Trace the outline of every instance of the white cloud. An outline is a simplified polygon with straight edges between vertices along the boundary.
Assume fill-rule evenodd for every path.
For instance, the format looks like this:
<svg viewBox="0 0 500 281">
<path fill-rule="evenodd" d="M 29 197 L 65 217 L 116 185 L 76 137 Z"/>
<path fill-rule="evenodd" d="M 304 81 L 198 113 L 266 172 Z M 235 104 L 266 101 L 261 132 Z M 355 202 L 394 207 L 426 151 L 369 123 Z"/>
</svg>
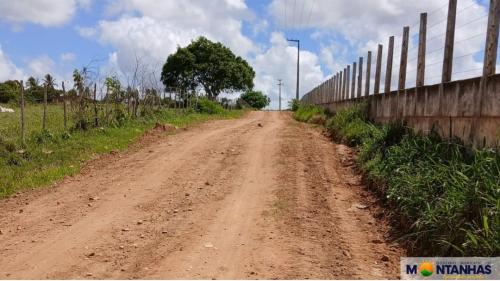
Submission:
<svg viewBox="0 0 500 281">
<path fill-rule="evenodd" d="M 30 23 L 37 24 L 48 27 L 49 26 L 59 26 L 69 21 L 74 15 L 77 9 L 80 4 L 87 8 L 90 4 L 90 0 L 81 0 L 77 1 L 73 0 L 26 0 L 20 1 L 4 0 L 0 0 L 0 19 L 5 21 L 17 27 L 25 23 Z"/>
<path fill-rule="evenodd" d="M 253 16 L 244 1 L 238 0 L 199 1 L 189 0 L 183 1 L 123 0 L 117 0 L 110 2 L 106 13 L 111 16 L 119 15 L 117 19 L 111 20 L 102 20 L 94 27 L 77 28 L 83 37 L 95 38 L 104 44 L 111 45 L 116 51 L 117 63 L 124 72 L 131 69 L 136 57 L 143 59 L 146 63 L 163 63 L 169 55 L 174 52 L 178 46 L 184 46 L 199 36 L 204 36 L 212 40 L 221 42 L 229 47 L 238 55 L 245 57 L 259 50 L 251 40 L 242 34 L 242 21 Z"/>
<path fill-rule="evenodd" d="M 91 38 L 95 36 L 97 33 L 97 32 L 96 28 L 92 27 L 80 27 L 78 26 L 74 29 L 76 29 L 80 36 L 87 38 Z"/>
<path fill-rule="evenodd" d="M 0 81 L 2 81 L 10 79 L 20 79 L 24 76 L 23 75 L 22 71 L 18 68 L 16 66 L 6 55 L 3 51 L 1 44 L 0 46 Z"/>
<path fill-rule="evenodd" d="M 282 91 L 282 108 L 286 108 L 289 101 L 296 97 L 296 70 L 297 48 L 288 44 L 282 33 L 271 33 L 270 43 L 271 47 L 250 61 L 256 72 L 255 88 L 262 91 L 270 97 L 272 101 L 270 107 L 274 109 L 278 108 L 278 79 L 282 79 L 284 84 Z M 303 95 L 325 79 L 320 67 L 317 55 L 308 51 L 301 50 L 300 55 L 300 94 Z"/>
<path fill-rule="evenodd" d="M 76 58 L 75 54 L 70 52 L 67 52 L 60 55 L 60 60 L 63 62 L 71 62 L 75 60 Z"/>
<path fill-rule="evenodd" d="M 393 76 L 393 89 L 395 88 L 399 69 L 399 61 L 401 49 L 401 37 L 403 26 L 410 26 L 410 35 L 412 39 L 410 45 L 407 80 L 407 86 L 415 85 L 417 48 L 419 16 L 421 12 L 428 12 L 428 32 L 426 82 L 431 83 L 439 82 L 442 66 L 443 50 L 448 1 L 424 0 L 417 1 L 395 0 L 368 1 L 364 0 L 350 0 L 348 5 L 343 1 L 318 0 L 314 1 L 300 0 L 296 1 L 296 7 L 304 6 L 304 14 L 312 13 L 310 18 L 299 20 L 297 16 L 293 17 L 291 1 L 281 0 L 274 0 L 268 7 L 270 13 L 281 27 L 287 26 L 291 31 L 295 30 L 312 29 L 311 38 L 321 44 L 321 55 L 322 61 L 333 73 L 342 69 L 344 64 L 355 62 L 360 55 L 365 57 L 368 50 L 372 50 L 372 72 L 374 68 L 377 46 L 379 42 L 384 45 L 383 71 L 385 70 L 388 36 L 396 35 L 395 42 Z M 458 1 L 454 57 L 454 70 L 453 79 L 476 76 L 481 72 L 482 54 L 474 55 L 473 52 L 480 52 L 484 49 L 487 15 L 487 8 L 474 0 Z M 288 13 L 285 18 L 285 5 L 287 5 Z"/>
<path fill-rule="evenodd" d="M 37 77 L 42 77 L 52 71 L 55 64 L 53 60 L 48 56 L 47 55 L 43 55 L 30 61 L 28 65 L 28 68 L 30 72 L 30 75 Z"/>
</svg>

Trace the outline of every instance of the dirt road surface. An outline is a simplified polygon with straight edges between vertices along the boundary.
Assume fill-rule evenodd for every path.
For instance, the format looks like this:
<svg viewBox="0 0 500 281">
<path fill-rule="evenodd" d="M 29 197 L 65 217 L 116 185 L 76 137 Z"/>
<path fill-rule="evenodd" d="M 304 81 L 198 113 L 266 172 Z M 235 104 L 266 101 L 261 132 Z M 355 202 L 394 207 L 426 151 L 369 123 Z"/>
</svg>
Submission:
<svg viewBox="0 0 500 281">
<path fill-rule="evenodd" d="M 355 278 L 398 278 L 400 248 L 386 239 L 388 228 L 373 217 L 378 208 L 354 171 L 350 148 L 332 143 L 316 128 L 294 121 L 289 113 L 267 112 L 251 112 L 241 119 L 209 122 L 172 135 L 166 135 L 130 151 L 108 156 L 90 163 L 82 174 L 68 178 L 52 187 L 24 193 L 0 201 L 0 278 L 46 279 L 101 279 L 156 278 L 252 279 L 315 278 L 324 279 Z"/>
</svg>

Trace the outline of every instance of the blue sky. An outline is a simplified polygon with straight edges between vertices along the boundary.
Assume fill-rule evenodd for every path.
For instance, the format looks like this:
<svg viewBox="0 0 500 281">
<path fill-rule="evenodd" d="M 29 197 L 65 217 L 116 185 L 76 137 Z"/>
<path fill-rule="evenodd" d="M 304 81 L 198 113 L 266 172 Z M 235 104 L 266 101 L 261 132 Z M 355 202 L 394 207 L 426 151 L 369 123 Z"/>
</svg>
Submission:
<svg viewBox="0 0 500 281">
<path fill-rule="evenodd" d="M 167 56 L 175 50 L 176 46 L 188 44 L 191 39 L 201 35 L 222 42 L 249 61 L 256 71 L 256 87 L 272 97 L 272 108 L 277 106 L 277 79 L 283 79 L 285 84 L 284 93 L 285 102 L 294 96 L 296 50 L 294 45 L 286 42 L 287 37 L 301 39 L 301 95 L 363 55 L 369 50 L 375 51 L 378 43 L 386 45 L 388 36 L 396 35 L 396 59 L 402 26 L 407 25 L 412 27 L 411 36 L 417 38 L 416 29 L 420 12 L 429 12 L 429 38 L 434 38 L 428 45 L 428 50 L 438 50 L 429 56 L 428 83 L 433 83 L 439 75 L 440 66 L 432 62 L 440 60 L 447 5 L 447 0 L 430 0 L 414 1 L 392 0 L 379 1 L 373 0 L 267 0 L 263 1 L 217 0 L 154 1 L 150 0 L 20 0 L 16 1 L 0 0 L 0 80 L 25 78 L 32 75 L 40 77 L 46 72 L 51 72 L 60 80 L 70 80 L 72 69 L 91 64 L 103 76 L 113 74 L 125 79 L 136 57 L 140 57 L 151 73 L 162 64 Z M 486 31 L 487 0 L 459 0 L 457 23 L 456 71 L 454 79 L 477 75 L 482 64 L 481 50 L 484 46 L 484 37 L 481 33 Z M 410 59 L 416 55 L 410 51 Z M 410 62 L 409 71 L 414 66 Z"/>
</svg>

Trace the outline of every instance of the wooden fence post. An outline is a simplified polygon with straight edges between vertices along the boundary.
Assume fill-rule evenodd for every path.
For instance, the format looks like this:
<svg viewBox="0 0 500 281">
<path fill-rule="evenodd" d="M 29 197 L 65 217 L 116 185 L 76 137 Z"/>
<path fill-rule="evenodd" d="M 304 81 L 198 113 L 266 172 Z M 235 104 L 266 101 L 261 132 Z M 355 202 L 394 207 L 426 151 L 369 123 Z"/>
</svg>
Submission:
<svg viewBox="0 0 500 281">
<path fill-rule="evenodd" d="M 63 99 L 63 111 L 64 125 L 64 129 L 67 130 L 67 111 L 66 94 L 64 81 L 62 81 Z"/>
<path fill-rule="evenodd" d="M 366 68 L 365 87 L 365 96 L 368 97 L 369 95 L 370 88 L 371 70 L 371 62 L 372 52 L 370 51 L 368 51 L 366 64 Z"/>
<path fill-rule="evenodd" d="M 347 99 L 350 99 L 350 74 L 351 70 L 350 69 L 350 65 L 347 65 L 347 69 L 346 74 L 347 77 L 346 82 L 346 93 Z"/>
<path fill-rule="evenodd" d="M 359 66 L 358 83 L 357 94 L 357 98 L 360 98 L 361 96 L 362 86 L 363 68 L 363 57 L 359 57 L 359 61 L 358 68 Z"/>
<path fill-rule="evenodd" d="M 424 86 L 425 82 L 425 71 L 426 49 L 426 42 L 427 20 L 427 13 L 421 13 L 420 18 L 419 42 L 418 53 L 417 75 L 416 80 L 416 87 L 420 87 Z"/>
<path fill-rule="evenodd" d="M 452 76 L 453 54 L 454 44 L 455 30 L 456 16 L 457 4 L 457 0 L 449 0 L 448 13 L 447 20 L 446 37 L 445 42 L 443 62 L 442 79 L 442 83 L 451 81 Z"/>
<path fill-rule="evenodd" d="M 353 68 L 351 88 L 351 97 L 353 100 L 356 96 L 356 80 L 357 76 L 356 75 L 357 67 L 357 63 L 355 62 L 353 62 Z"/>
<path fill-rule="evenodd" d="M 21 139 L 22 145 L 25 145 L 25 107 L 24 88 L 24 84 L 23 80 L 20 80 L 20 84 L 21 98 L 20 102 L 21 118 L 20 123 L 21 121 Z"/>
<path fill-rule="evenodd" d="M 94 126 L 97 127 L 99 123 L 98 122 L 98 112 L 97 108 L 96 91 L 96 82 L 94 85 L 94 93 L 93 97 L 94 109 Z"/>
<path fill-rule="evenodd" d="M 48 80 L 45 84 L 44 90 L 43 105 L 43 111 L 42 126 L 42 130 L 44 131 L 46 130 L 47 114 L 47 102 L 48 96 L 47 98 L 48 92 L 47 94 L 48 88 Z"/>
<path fill-rule="evenodd" d="M 378 46 L 377 55 L 376 68 L 375 73 L 374 90 L 374 94 L 379 94 L 380 90 L 381 69 L 383 47 L 380 43 Z"/>
<path fill-rule="evenodd" d="M 394 35 L 389 38 L 388 53 L 386 71 L 385 76 L 386 74 L 385 81 L 385 87 L 384 91 L 387 95 L 391 90 L 392 67 L 393 63 L 394 40 Z"/>
<path fill-rule="evenodd" d="M 398 90 L 404 90 L 406 85 L 406 81 L 407 59 L 408 54 L 409 36 L 409 27 L 404 27 L 403 32 L 400 63 L 399 76 Z"/>
</svg>

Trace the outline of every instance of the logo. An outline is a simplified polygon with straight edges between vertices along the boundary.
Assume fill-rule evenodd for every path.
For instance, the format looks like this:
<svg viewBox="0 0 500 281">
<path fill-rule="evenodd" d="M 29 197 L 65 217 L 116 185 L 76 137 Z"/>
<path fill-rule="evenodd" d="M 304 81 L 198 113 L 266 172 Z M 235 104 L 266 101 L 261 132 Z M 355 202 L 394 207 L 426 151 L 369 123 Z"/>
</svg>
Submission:
<svg viewBox="0 0 500 281">
<path fill-rule="evenodd" d="M 463 257 L 459 258 L 447 257 L 418 257 L 412 258 L 402 257 L 400 266 L 402 279 L 420 279 L 424 280 L 435 279 L 460 279 L 464 280 L 477 279 L 483 279 L 496 280 L 500 279 L 500 257 Z"/>
<path fill-rule="evenodd" d="M 434 271 L 434 267 L 433 263 L 429 262 L 421 262 L 418 268 L 421 275 L 425 277 L 428 277 L 432 275 Z"/>
</svg>

